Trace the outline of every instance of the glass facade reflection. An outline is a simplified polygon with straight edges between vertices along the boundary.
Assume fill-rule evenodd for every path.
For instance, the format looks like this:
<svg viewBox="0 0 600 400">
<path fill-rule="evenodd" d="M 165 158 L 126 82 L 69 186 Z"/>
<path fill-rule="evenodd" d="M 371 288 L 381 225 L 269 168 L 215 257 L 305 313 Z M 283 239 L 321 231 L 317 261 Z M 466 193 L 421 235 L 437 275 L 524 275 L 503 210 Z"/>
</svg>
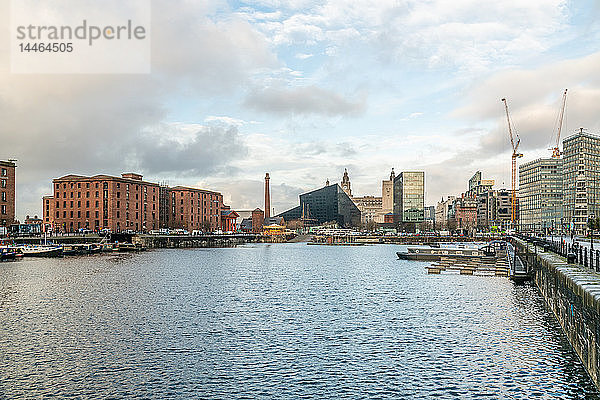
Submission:
<svg viewBox="0 0 600 400">
<path fill-rule="evenodd" d="M 425 175 L 423 171 L 404 171 L 394 178 L 394 212 L 399 222 L 406 223 L 419 223 L 424 222 L 424 177 Z"/>
<path fill-rule="evenodd" d="M 336 221 L 340 227 L 346 227 L 359 226 L 361 219 L 361 212 L 353 202 L 338 184 L 334 184 L 300 195 L 300 205 L 278 215 L 282 217 L 287 221 L 296 220 L 303 217 L 316 220 L 319 224 Z"/>
</svg>

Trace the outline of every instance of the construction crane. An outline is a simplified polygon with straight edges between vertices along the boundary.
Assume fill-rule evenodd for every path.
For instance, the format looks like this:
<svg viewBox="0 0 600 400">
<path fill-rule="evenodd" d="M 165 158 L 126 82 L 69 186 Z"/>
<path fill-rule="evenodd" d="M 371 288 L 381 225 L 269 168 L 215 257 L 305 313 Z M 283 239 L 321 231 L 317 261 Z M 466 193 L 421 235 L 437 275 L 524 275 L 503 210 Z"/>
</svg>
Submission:
<svg viewBox="0 0 600 400">
<path fill-rule="evenodd" d="M 511 223 L 513 230 L 516 225 L 516 176 L 517 158 L 523 157 L 523 154 L 518 152 L 518 148 L 520 144 L 520 139 L 513 126 L 510 119 L 506 98 L 500 99 L 504 104 L 506 115 L 509 135 L 511 143 L 512 151 L 512 175 L 511 184 L 512 188 L 511 199 Z M 513 129 L 515 132 L 516 139 L 516 143 L 514 139 L 513 134 Z"/>
<path fill-rule="evenodd" d="M 552 151 L 552 158 L 560 158 L 561 154 L 559 147 L 561 133 L 566 102 L 567 93 L 567 89 L 565 89 L 562 99 L 562 105 L 559 113 L 557 125 L 557 130 L 555 146 L 551 149 Z"/>
</svg>

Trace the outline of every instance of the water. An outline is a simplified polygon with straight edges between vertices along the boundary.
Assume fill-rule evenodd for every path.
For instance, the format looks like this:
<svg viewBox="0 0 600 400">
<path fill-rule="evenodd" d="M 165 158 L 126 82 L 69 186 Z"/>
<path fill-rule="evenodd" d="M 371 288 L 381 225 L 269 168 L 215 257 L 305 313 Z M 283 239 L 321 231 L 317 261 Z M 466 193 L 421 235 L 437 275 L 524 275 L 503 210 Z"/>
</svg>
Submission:
<svg viewBox="0 0 600 400">
<path fill-rule="evenodd" d="M 395 253 L 401 246 L 323 247 L 300 244 L 246 246 L 230 249 L 159 250 L 136 254 L 56 259 L 27 259 L 20 262 L 0 264 L 0 398 L 76 397 L 81 398 L 289 398 L 329 399 L 350 398 L 461 399 L 596 399 L 600 397 L 534 286 L 515 286 L 505 278 L 426 274 L 424 263 L 396 260 Z"/>
</svg>

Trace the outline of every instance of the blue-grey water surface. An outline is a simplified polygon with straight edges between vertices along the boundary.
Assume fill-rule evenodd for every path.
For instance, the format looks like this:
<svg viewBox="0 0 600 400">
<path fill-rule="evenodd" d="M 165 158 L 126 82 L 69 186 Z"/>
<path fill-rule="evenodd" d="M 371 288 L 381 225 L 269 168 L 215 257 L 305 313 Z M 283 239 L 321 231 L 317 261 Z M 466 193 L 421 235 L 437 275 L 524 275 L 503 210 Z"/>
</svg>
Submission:
<svg viewBox="0 0 600 400">
<path fill-rule="evenodd" d="M 396 260 L 395 252 L 401 247 L 389 245 L 350 247 L 297 244 L 259 245 L 220 249 L 158 250 L 136 254 L 27 260 L 0 264 L 0 398 L 276 398 L 334 399 L 345 398 L 448 399 L 597 399 L 597 391 L 534 286 L 516 286 L 505 278 L 450 275 L 427 275 L 422 262 Z"/>
</svg>

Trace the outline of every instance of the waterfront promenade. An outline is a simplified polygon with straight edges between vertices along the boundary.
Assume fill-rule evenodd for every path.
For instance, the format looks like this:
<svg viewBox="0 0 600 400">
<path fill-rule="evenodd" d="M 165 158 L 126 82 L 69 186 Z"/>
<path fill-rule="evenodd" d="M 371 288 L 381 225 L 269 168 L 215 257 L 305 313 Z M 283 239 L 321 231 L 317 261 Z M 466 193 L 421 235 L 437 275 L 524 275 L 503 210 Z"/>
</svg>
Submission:
<svg viewBox="0 0 600 400">
<path fill-rule="evenodd" d="M 547 244 L 539 246 L 539 242 L 532 241 L 529 243 L 521 239 L 514 238 L 513 241 L 519 250 L 520 256 L 525 259 L 529 269 L 533 271 L 535 284 L 544 298 L 548 306 L 552 311 L 595 384 L 600 387 L 600 276 L 597 258 L 588 258 L 587 254 L 594 254 L 586 247 L 580 247 L 578 251 L 572 250 L 570 242 L 565 250 L 565 246 L 552 247 Z"/>
</svg>

